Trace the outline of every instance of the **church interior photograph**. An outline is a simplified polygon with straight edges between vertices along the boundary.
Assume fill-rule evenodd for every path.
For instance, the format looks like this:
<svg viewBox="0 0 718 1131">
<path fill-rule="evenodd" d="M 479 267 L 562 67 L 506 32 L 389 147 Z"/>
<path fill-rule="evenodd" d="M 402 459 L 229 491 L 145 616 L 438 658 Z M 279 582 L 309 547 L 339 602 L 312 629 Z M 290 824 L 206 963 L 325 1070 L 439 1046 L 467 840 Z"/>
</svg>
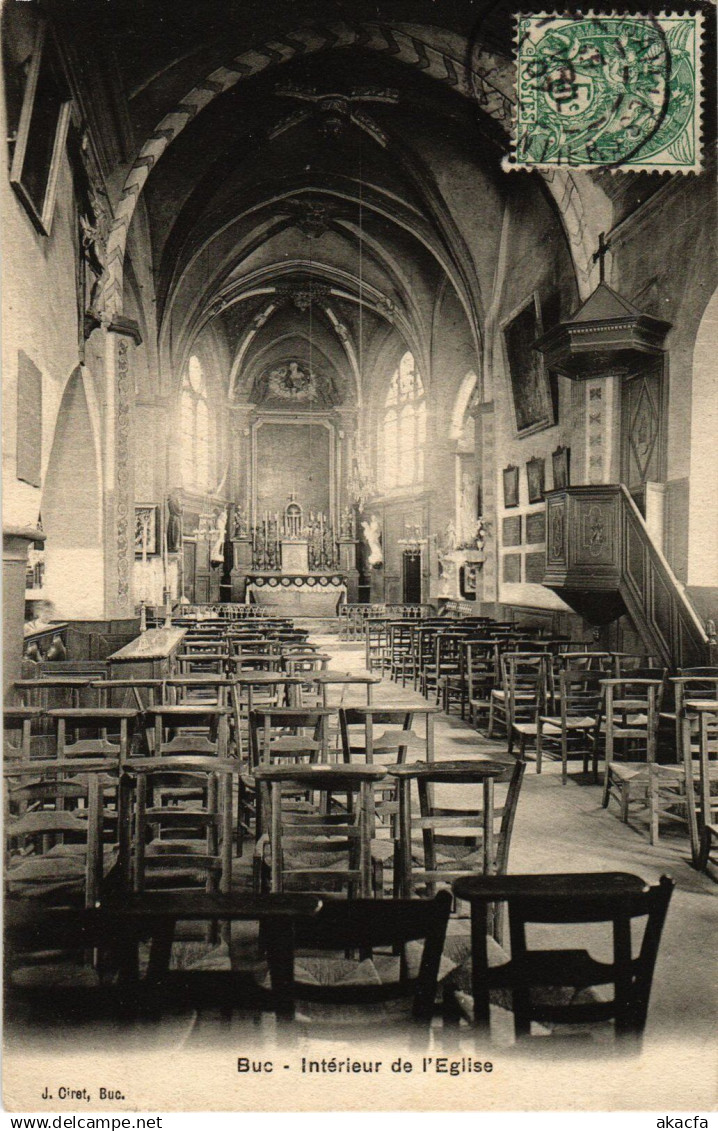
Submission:
<svg viewBox="0 0 718 1131">
<path fill-rule="evenodd" d="M 328 1041 L 412 1040 L 412 1047 L 477 1058 L 642 1056 L 668 1045 L 694 1057 L 691 1081 L 634 1080 L 641 1097 L 712 1105 L 717 1005 L 714 952 L 718 866 L 718 330 L 713 15 L 703 6 L 701 170 L 689 173 L 612 167 L 509 167 L 516 98 L 516 4 L 483 0 L 6 0 L 3 9 L 2 339 L 5 1081 L 22 1108 L 49 1106 L 23 1065 L 31 1054 L 53 1065 L 90 1047 L 118 1059 L 122 1104 L 142 1103 L 128 1072 L 135 1051 L 288 1047 L 320 1061 Z M 205 1107 L 238 1081 L 192 1083 Z M 521 1080 L 513 1104 L 531 1106 L 531 1079 Z M 661 14 L 653 0 L 625 11 Z"/>
</svg>

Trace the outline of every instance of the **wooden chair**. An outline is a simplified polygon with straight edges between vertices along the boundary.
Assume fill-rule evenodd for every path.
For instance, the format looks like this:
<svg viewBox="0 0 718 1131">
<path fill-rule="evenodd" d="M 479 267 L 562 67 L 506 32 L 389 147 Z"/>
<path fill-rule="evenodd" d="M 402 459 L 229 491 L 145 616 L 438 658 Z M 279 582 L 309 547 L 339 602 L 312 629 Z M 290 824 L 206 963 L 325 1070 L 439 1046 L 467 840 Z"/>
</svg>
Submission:
<svg viewBox="0 0 718 1131">
<path fill-rule="evenodd" d="M 149 887 L 176 890 L 201 886 L 208 891 L 230 891 L 233 837 L 233 786 L 239 763 L 234 760 L 191 753 L 167 755 L 160 758 L 134 759 L 127 766 L 121 780 L 123 824 L 121 831 L 121 864 L 126 890 L 141 893 Z"/>
<path fill-rule="evenodd" d="M 157 758 L 172 754 L 187 755 L 193 753 L 226 758 L 228 748 L 230 707 L 226 706 L 216 706 L 197 703 L 165 704 L 146 709 L 144 719 L 148 748 Z"/>
<path fill-rule="evenodd" d="M 479 719 L 483 715 L 489 716 L 492 691 L 499 685 L 501 677 L 500 658 L 500 644 L 491 640 L 472 640 L 465 641 L 464 648 L 466 671 L 466 691 L 470 724 L 478 728 Z"/>
<path fill-rule="evenodd" d="M 402 620 L 390 623 L 389 628 L 389 644 L 390 658 L 389 671 L 391 679 L 401 683 L 402 687 L 406 686 L 407 679 L 413 680 L 415 663 L 414 646 L 414 625 L 409 621 Z"/>
<path fill-rule="evenodd" d="M 454 671 L 447 670 L 440 674 L 438 683 L 437 694 L 441 701 L 444 712 L 449 715 L 453 704 L 458 704 L 460 714 L 462 719 L 466 718 L 469 701 L 468 670 L 469 662 L 473 661 L 478 675 L 478 665 L 476 653 L 468 651 L 471 645 L 482 644 L 490 646 L 490 642 L 482 641 L 481 636 L 476 634 L 478 630 L 473 628 L 469 631 L 459 633 L 458 662 L 458 669 Z"/>
<path fill-rule="evenodd" d="M 627 824 L 631 804 L 646 808 L 648 803 L 649 765 L 655 762 L 657 729 L 663 688 L 663 679 L 630 678 L 602 680 L 601 685 L 604 691 L 603 708 L 603 721 L 599 725 L 599 733 L 603 730 L 605 741 L 605 763 L 602 805 L 606 809 L 612 796 L 619 802 L 621 820 Z M 616 760 L 616 744 L 625 742 L 645 756 L 640 760 Z"/>
<path fill-rule="evenodd" d="M 375 757 L 385 763 L 390 760 L 402 763 L 406 760 L 407 753 L 411 750 L 429 762 L 433 762 L 434 751 L 433 738 L 433 718 L 438 709 L 411 705 L 369 705 L 339 709 L 339 719 L 343 758 L 346 764 L 354 763 L 358 757 L 370 764 L 374 762 Z M 414 721 L 424 715 L 424 735 L 420 735 L 414 728 Z M 355 733 L 356 729 L 360 730 L 360 736 Z"/>
<path fill-rule="evenodd" d="M 167 1003 L 174 1009 L 219 1007 L 226 1018 L 235 1009 L 255 1012 L 271 1009 L 288 1020 L 294 1016 L 293 980 L 295 923 L 314 917 L 321 907 L 321 899 L 302 895 L 256 896 L 250 893 L 179 890 L 146 892 L 105 899 L 100 907 L 89 910 L 80 917 L 80 926 L 115 956 L 119 969 L 117 1005 L 126 1021 L 129 1009 L 151 1015 L 156 1022 Z M 219 924 L 257 921 L 269 969 L 270 993 L 260 990 L 247 971 L 169 970 L 177 922 L 211 924 L 211 936 L 216 936 Z M 149 959 L 143 978 L 139 976 L 139 942 L 151 938 Z M 53 914 L 49 929 L 67 933 L 67 918 Z M 13 942 L 24 926 L 13 922 Z M 103 1001 L 115 1004 L 104 986 Z M 77 1011 L 76 994 L 70 1002 L 70 1010 Z"/>
<path fill-rule="evenodd" d="M 509 752 L 513 747 L 513 742 L 518 733 L 516 729 L 520 723 L 529 723 L 534 726 L 538 712 L 544 709 L 548 660 L 545 653 L 528 653 L 506 652 L 501 655 L 501 687 L 492 690 L 490 697 L 488 736 L 492 738 L 497 722 L 505 727 L 509 744 Z"/>
<path fill-rule="evenodd" d="M 63 763 L 36 760 L 5 769 L 5 788 L 22 810 L 18 816 L 9 815 L 5 824 L 5 889 L 8 897 L 47 901 L 66 901 L 83 906 L 93 906 L 99 896 L 104 868 L 103 845 L 103 785 L 106 777 L 104 767 L 88 765 L 85 773 L 63 781 Z"/>
<path fill-rule="evenodd" d="M 305 653 L 303 654 L 317 653 L 320 649 L 319 645 L 304 639 L 296 641 L 289 641 L 280 639 L 272 643 L 274 648 L 282 657 L 291 655 Z"/>
<path fill-rule="evenodd" d="M 296 702 L 308 706 L 318 703 L 319 697 L 314 682 L 314 676 L 327 670 L 331 656 L 327 653 L 309 652 L 303 650 L 282 655 L 282 667 L 289 675 L 302 677 L 302 682 L 297 689 Z"/>
<path fill-rule="evenodd" d="M 258 707 L 251 712 L 250 725 L 252 732 L 252 748 L 255 753 L 257 765 L 270 763 L 278 759 L 297 761 L 306 758 L 312 761 L 327 762 L 327 721 L 332 712 L 331 708 L 314 707 L 306 709 L 299 707 Z"/>
<path fill-rule="evenodd" d="M 25 678 L 15 681 L 14 686 L 23 706 L 37 707 L 46 713 L 50 708 L 67 706 L 80 707 L 83 703 L 87 706 L 87 700 L 96 701 L 96 694 L 91 688 L 94 679 L 100 678 L 100 674 L 94 677 L 89 675 L 40 676 L 31 678 Z"/>
<path fill-rule="evenodd" d="M 690 840 L 693 865 L 698 866 L 706 841 L 705 830 L 713 828 L 718 810 L 718 678 L 683 678 L 676 681 L 676 704 L 679 739 L 677 764 L 655 764 L 649 765 L 649 815 L 651 844 L 658 843 L 661 821 L 681 824 L 686 827 Z"/>
<path fill-rule="evenodd" d="M 195 705 L 224 707 L 228 704 L 230 683 L 224 675 L 212 673 L 199 673 L 195 674 L 169 677 L 163 681 L 162 696 L 162 705 Z"/>
<path fill-rule="evenodd" d="M 251 651 L 229 656 L 227 667 L 229 675 L 255 671 L 279 671 L 282 661 L 281 656 L 269 652 L 255 652 Z"/>
<path fill-rule="evenodd" d="M 240 822 L 240 835 L 254 823 L 255 838 L 259 838 L 265 830 L 265 814 L 262 807 L 262 796 L 258 794 L 256 772 L 259 767 L 277 764 L 327 763 L 328 757 L 328 723 L 333 709 L 316 707 L 308 708 L 294 707 L 261 706 L 252 710 L 249 717 L 250 737 L 249 747 L 250 765 L 240 778 L 239 816 Z M 302 811 L 313 808 L 303 797 L 298 799 L 295 808 Z"/>
<path fill-rule="evenodd" d="M 388 618 L 382 617 L 369 617 L 364 624 L 365 652 L 365 667 L 369 672 L 373 672 L 375 668 L 381 671 L 389 670 L 391 661 L 389 641 Z"/>
<path fill-rule="evenodd" d="M 310 765 L 265 765 L 257 767 L 256 778 L 261 795 L 264 832 L 258 839 L 255 851 L 255 883 L 261 888 L 267 876 L 272 892 L 283 892 L 288 882 L 316 894 L 345 885 L 350 898 L 370 898 L 374 887 L 374 867 L 371 848 L 375 825 L 374 790 L 386 775 L 384 766 Z M 312 802 L 302 811 L 297 811 L 295 800 L 297 793 L 321 797 L 319 804 Z M 345 804 L 335 808 L 331 803 L 338 794 Z M 380 873 L 376 887 L 381 894 L 382 882 Z"/>
<path fill-rule="evenodd" d="M 589 752 L 593 757 L 594 776 L 597 775 L 597 749 L 602 691 L 601 682 L 603 674 L 601 670 L 581 667 L 577 669 L 569 668 L 560 671 L 558 691 L 559 714 L 549 715 L 539 714 L 537 721 L 536 744 L 536 772 L 541 773 L 543 753 L 546 747 L 559 748 L 562 766 L 562 784 L 566 784 L 569 751 L 583 753 L 583 772 L 587 773 Z"/>
<path fill-rule="evenodd" d="M 230 664 L 242 657 L 250 655 L 255 656 L 264 656 L 275 659 L 279 664 L 279 658 L 271 640 L 259 635 L 250 636 L 230 636 L 228 642 Z"/>
<path fill-rule="evenodd" d="M 165 681 L 161 678 L 124 678 L 93 681 L 90 687 L 97 692 L 99 706 L 104 707 L 126 707 L 132 704 L 137 708 L 138 712 L 143 713 L 148 706 L 152 706 L 161 701 Z"/>
<path fill-rule="evenodd" d="M 292 676 L 280 671 L 251 670 L 235 673 L 230 680 L 234 746 L 237 756 L 248 760 L 252 765 L 256 764 L 257 756 L 252 744 L 252 729 L 250 723 L 252 712 L 256 709 L 299 705 L 292 701 L 294 692 L 301 686 L 302 680 L 301 676 Z"/>
<path fill-rule="evenodd" d="M 344 981 L 340 985 L 310 984 L 295 980 L 294 994 L 298 999 L 313 1002 L 369 1006 L 392 999 L 410 997 L 412 1001 L 411 1016 L 416 1021 L 429 1022 L 434 1012 L 440 964 L 452 902 L 449 891 L 441 891 L 431 900 L 326 899 L 314 919 L 298 922 L 295 932 L 296 950 L 345 953 L 358 950 L 362 958 L 370 957 L 378 949 L 400 951 L 399 976 L 394 981 L 368 984 L 358 980 Z M 424 943 L 419 970 L 414 978 L 408 977 L 405 950 L 407 944 L 420 941 Z M 302 966 L 299 956 L 295 966 Z"/>
<path fill-rule="evenodd" d="M 122 766 L 130 755 L 130 728 L 140 716 L 135 708 L 60 708 L 49 710 L 47 716 L 56 728 L 56 754 L 58 759 L 90 757 L 106 759 Z M 68 743 L 68 731 L 73 733 L 74 741 Z"/>
<path fill-rule="evenodd" d="M 470 630 L 439 631 L 434 640 L 434 652 L 431 660 L 427 660 L 422 664 L 419 680 L 419 691 L 427 699 L 433 694 L 437 703 L 441 702 L 442 681 L 450 677 L 459 676 L 461 663 L 461 644 Z"/>
<path fill-rule="evenodd" d="M 315 674 L 313 681 L 319 690 L 322 706 L 327 708 L 330 704 L 328 700 L 329 690 L 333 685 L 341 688 L 340 700 L 337 706 L 342 707 L 347 689 L 353 686 L 365 688 L 366 705 L 371 706 L 373 702 L 373 687 L 381 681 L 380 677 L 365 673 L 356 673 L 328 670 Z"/>
<path fill-rule="evenodd" d="M 436 636 L 444 629 L 448 627 L 446 621 L 424 621 L 417 625 L 415 632 L 414 654 L 415 658 L 413 684 L 413 689 L 418 691 L 425 666 L 433 662 Z"/>
<path fill-rule="evenodd" d="M 512 764 L 476 759 L 432 764 L 413 763 L 389 767 L 389 772 L 399 783 L 399 835 L 395 867 L 396 895 L 411 899 L 418 884 L 423 884 L 428 895 L 434 895 L 437 883 L 452 881 L 460 876 L 480 872 L 487 874 L 506 872 L 513 827 L 525 765 L 521 760 Z M 461 800 L 474 799 L 470 808 L 449 807 L 436 801 L 434 789 L 449 786 L 461 786 Z M 418 786 L 419 815 L 413 813 L 411 789 L 412 781 Z M 496 805 L 495 788 L 496 784 L 507 787 L 501 804 Z M 412 836 L 415 831 L 421 833 L 422 848 L 415 847 Z M 439 859 L 439 848 L 446 859 Z"/>
<path fill-rule="evenodd" d="M 618 659 L 615 653 L 599 651 L 587 651 L 583 648 L 577 648 L 567 651 L 561 650 L 554 654 L 550 671 L 548 688 L 549 696 L 548 711 L 557 716 L 560 711 L 559 701 L 560 697 L 560 675 L 562 671 L 569 669 L 573 671 L 585 670 L 591 672 L 602 672 L 604 678 L 620 677 L 621 673 Z"/>
<path fill-rule="evenodd" d="M 553 1024 L 601 1024 L 611 1021 L 616 1039 L 639 1043 L 645 1027 L 654 969 L 674 882 L 664 875 L 655 887 L 649 887 L 639 877 L 621 873 L 560 874 L 491 876 L 462 879 L 453 884 L 455 896 L 472 904 L 473 991 L 475 1024 L 489 1032 L 489 993 L 492 988 L 507 988 L 511 990 L 516 1037 L 529 1038 L 531 1021 Z M 612 932 L 612 960 L 599 962 L 585 949 L 576 949 L 572 935 L 570 948 L 529 949 L 525 927 L 533 925 L 605 924 Z M 510 962 L 489 968 L 486 947 L 486 908 L 497 900 L 507 901 L 511 946 Z M 587 1000 L 585 995 L 572 994 L 560 1001 L 550 992 L 562 988 L 578 991 L 606 985 L 614 986 L 610 1000 Z M 633 922 L 645 918 L 640 947 L 634 958 Z M 591 928 L 591 946 L 596 945 Z"/>
<path fill-rule="evenodd" d="M 339 710 L 339 726 L 344 764 L 374 764 L 376 760 L 384 764 L 405 764 L 408 755 L 414 760 L 433 762 L 433 713 L 431 708 L 377 706 L 344 708 Z M 391 837 L 396 837 L 399 808 L 395 778 L 387 778 L 376 800 L 376 815 L 382 823 L 388 824 Z M 414 728 L 415 716 L 424 714 L 425 722 L 423 736 Z"/>
<path fill-rule="evenodd" d="M 16 759 L 28 760 L 31 754 L 32 736 L 32 726 L 44 717 L 44 710 L 39 707 L 10 706 L 3 709 L 3 745 L 4 759 L 6 763 Z"/>
<path fill-rule="evenodd" d="M 196 675 L 200 674 L 222 676 L 226 673 L 227 657 L 225 652 L 214 649 L 206 651 L 186 651 L 178 654 L 177 659 L 180 675 Z"/>
</svg>

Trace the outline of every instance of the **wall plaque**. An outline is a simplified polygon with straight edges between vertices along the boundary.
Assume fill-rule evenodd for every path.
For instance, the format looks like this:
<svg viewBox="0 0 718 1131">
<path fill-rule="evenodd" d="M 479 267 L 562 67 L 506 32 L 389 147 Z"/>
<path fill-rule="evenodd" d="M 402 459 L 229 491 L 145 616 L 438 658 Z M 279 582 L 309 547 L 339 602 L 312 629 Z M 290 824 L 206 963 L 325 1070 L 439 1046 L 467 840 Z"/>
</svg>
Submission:
<svg viewBox="0 0 718 1131">
<path fill-rule="evenodd" d="M 519 583 L 521 580 L 521 554 L 509 554 L 503 556 L 503 581 L 506 583 Z"/>
<path fill-rule="evenodd" d="M 546 534 L 546 522 L 545 511 L 540 513 L 530 514 L 526 516 L 526 540 L 527 544 L 536 544 L 545 542 Z"/>
<path fill-rule="evenodd" d="M 525 581 L 529 583 L 541 584 L 545 573 L 545 556 L 544 552 L 534 552 L 526 555 L 525 562 Z"/>
<path fill-rule="evenodd" d="M 502 523 L 502 543 L 504 547 L 511 547 L 521 545 L 522 537 L 522 515 L 505 517 Z"/>
</svg>

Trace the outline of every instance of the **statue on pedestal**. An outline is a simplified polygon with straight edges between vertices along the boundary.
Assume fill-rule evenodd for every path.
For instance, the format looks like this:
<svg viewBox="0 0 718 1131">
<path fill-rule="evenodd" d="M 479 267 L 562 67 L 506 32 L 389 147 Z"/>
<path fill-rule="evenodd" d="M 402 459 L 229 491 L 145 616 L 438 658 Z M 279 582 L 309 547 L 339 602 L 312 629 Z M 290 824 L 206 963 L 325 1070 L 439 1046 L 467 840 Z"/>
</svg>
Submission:
<svg viewBox="0 0 718 1131">
<path fill-rule="evenodd" d="M 236 504 L 234 510 L 232 536 L 235 539 L 248 538 L 249 530 L 247 518 L 240 504 Z"/>
<path fill-rule="evenodd" d="M 354 508 L 347 506 L 342 513 L 340 523 L 340 537 L 344 540 L 356 540 L 356 518 Z"/>
</svg>

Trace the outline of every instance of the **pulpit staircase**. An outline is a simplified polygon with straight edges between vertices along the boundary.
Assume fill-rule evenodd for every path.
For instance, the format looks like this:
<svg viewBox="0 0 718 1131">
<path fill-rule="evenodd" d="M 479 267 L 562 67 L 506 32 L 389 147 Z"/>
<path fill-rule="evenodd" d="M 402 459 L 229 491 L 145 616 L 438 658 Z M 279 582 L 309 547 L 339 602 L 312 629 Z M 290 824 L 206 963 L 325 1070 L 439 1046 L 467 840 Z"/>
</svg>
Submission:
<svg viewBox="0 0 718 1131">
<path fill-rule="evenodd" d="M 671 670 L 715 663 L 715 646 L 660 549 L 656 545 L 635 502 L 623 484 L 568 487 L 547 493 L 547 531 L 546 570 L 543 583 L 593 625 L 605 625 L 628 613 L 640 635 L 647 653 L 657 656 Z"/>
</svg>

